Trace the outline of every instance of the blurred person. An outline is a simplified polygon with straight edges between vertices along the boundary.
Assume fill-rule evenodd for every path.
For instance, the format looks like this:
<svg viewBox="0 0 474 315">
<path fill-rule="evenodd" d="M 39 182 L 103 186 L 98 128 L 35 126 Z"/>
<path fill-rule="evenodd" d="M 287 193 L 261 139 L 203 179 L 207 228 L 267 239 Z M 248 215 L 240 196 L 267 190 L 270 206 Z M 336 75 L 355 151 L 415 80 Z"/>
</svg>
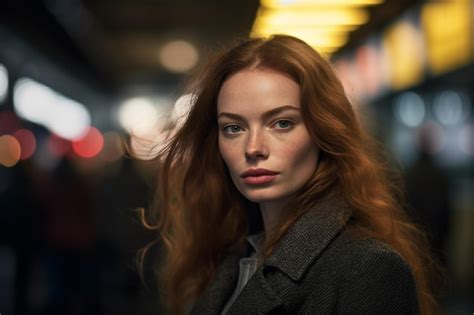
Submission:
<svg viewBox="0 0 474 315">
<path fill-rule="evenodd" d="M 327 61 L 303 41 L 290 36 L 276 35 L 268 39 L 247 39 L 216 55 L 196 76 L 189 88 L 194 97 L 188 117 L 156 160 L 160 166 L 156 205 L 151 213 L 142 212 L 142 220 L 147 228 L 156 229 L 167 251 L 159 274 L 163 302 L 172 314 L 263 314 L 274 313 L 301 314 L 356 313 L 391 314 L 436 314 L 440 310 L 431 286 L 431 276 L 436 273 L 424 234 L 411 223 L 397 200 L 400 194 L 375 143 L 363 129 L 339 81 Z"/>
<path fill-rule="evenodd" d="M 32 309 L 30 303 L 32 280 L 36 262 L 37 264 L 44 222 L 41 216 L 42 209 L 39 205 L 38 199 L 34 192 L 34 164 L 27 160 L 21 162 L 14 167 L 4 170 L 8 175 L 0 179 L 6 184 L 5 190 L 0 190 L 0 208 L 1 212 L 0 221 L 0 245 L 5 244 L 13 250 L 15 261 L 15 265 L 14 282 L 12 290 L 13 294 L 13 315 L 29 314 Z"/>
<path fill-rule="evenodd" d="M 433 154 L 437 149 L 437 144 L 435 140 L 438 136 L 433 125 L 426 123 L 418 131 L 418 146 L 419 158 L 406 170 L 406 183 L 407 199 L 408 203 L 411 207 L 409 209 L 414 221 L 420 225 L 427 232 L 433 253 L 438 260 L 444 265 L 446 265 L 446 258 L 445 245 L 449 234 L 450 218 L 449 182 L 446 173 L 433 161 Z"/>
<path fill-rule="evenodd" d="M 96 233 L 95 202 L 89 188 L 75 169 L 68 158 L 63 158 L 50 177 L 40 178 L 38 184 L 38 192 L 42 199 L 42 206 L 45 212 L 45 266 L 48 294 L 44 314 L 100 314 L 99 287 L 99 280 L 96 249 Z"/>
</svg>

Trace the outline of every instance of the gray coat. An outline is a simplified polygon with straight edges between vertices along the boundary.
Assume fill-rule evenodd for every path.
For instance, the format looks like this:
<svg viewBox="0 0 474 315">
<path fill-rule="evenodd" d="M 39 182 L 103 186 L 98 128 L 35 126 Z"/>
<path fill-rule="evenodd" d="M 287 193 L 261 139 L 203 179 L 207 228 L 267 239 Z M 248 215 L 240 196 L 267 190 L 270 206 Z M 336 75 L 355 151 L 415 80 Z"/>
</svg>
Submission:
<svg viewBox="0 0 474 315">
<path fill-rule="evenodd" d="M 345 222 L 349 221 L 351 211 L 339 201 L 327 200 L 321 202 L 301 217 L 278 244 L 273 253 L 265 263 L 256 271 L 230 309 L 228 314 L 418 314 L 418 304 L 416 288 L 411 270 L 404 260 L 392 249 L 379 241 L 354 239 L 344 228 Z M 235 288 L 239 270 L 239 256 L 228 256 L 217 270 L 209 285 L 191 310 L 191 314 L 219 314 Z"/>
</svg>

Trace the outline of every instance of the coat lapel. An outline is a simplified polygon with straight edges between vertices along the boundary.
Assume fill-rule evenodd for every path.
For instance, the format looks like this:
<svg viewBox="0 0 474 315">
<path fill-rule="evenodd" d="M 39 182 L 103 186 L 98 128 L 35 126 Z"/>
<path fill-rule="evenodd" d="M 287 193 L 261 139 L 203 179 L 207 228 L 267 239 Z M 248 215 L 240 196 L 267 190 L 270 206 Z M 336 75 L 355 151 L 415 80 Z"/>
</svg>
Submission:
<svg viewBox="0 0 474 315">
<path fill-rule="evenodd" d="M 229 310 L 229 314 L 239 314 L 252 313 L 266 314 L 284 305 L 284 300 L 280 292 L 288 292 L 303 275 L 312 262 L 316 260 L 335 237 L 340 233 L 351 214 L 350 210 L 340 199 L 330 198 L 325 198 L 300 217 L 276 246 L 272 254 L 264 264 L 256 271 Z M 201 296 L 192 309 L 191 314 L 219 314 L 235 289 L 237 283 L 239 271 L 239 261 L 242 256 L 234 255 L 224 260 L 218 269 L 210 285 Z"/>
<path fill-rule="evenodd" d="M 263 265 L 256 271 L 230 309 L 228 314 L 239 314 L 252 313 L 265 314 L 284 306 L 285 299 L 281 292 L 291 292 L 292 288 L 296 288 L 296 282 L 301 279 L 307 269 L 321 254 L 334 238 L 340 233 L 350 216 L 351 211 L 341 200 L 325 198 L 299 218 L 277 245 L 273 253 Z"/>
<path fill-rule="evenodd" d="M 237 284 L 239 269 L 239 265 L 240 255 L 231 255 L 224 260 L 218 268 L 213 278 L 210 283 L 210 285 L 203 293 L 191 310 L 190 314 L 220 314 L 225 304 L 233 292 Z"/>
<path fill-rule="evenodd" d="M 276 268 L 288 276 L 295 281 L 299 280 L 303 275 L 307 268 L 316 260 L 335 237 L 339 234 L 350 217 L 352 212 L 340 198 L 325 198 L 319 202 L 311 209 L 305 213 L 300 217 L 276 246 L 273 253 L 269 258 L 264 265 Z"/>
</svg>

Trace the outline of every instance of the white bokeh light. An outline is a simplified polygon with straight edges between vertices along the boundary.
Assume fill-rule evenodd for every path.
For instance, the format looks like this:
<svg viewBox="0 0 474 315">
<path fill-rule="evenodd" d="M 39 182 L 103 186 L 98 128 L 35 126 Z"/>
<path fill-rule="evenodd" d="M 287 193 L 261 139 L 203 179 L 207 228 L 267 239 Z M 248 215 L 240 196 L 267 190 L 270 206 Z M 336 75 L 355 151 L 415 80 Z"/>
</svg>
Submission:
<svg viewBox="0 0 474 315">
<path fill-rule="evenodd" d="M 46 86 L 28 78 L 22 78 L 15 84 L 13 93 L 14 107 L 16 113 L 21 117 L 25 119 L 42 125 L 59 136 L 71 140 L 77 139 L 83 136 L 87 131 L 90 125 L 91 120 L 90 115 L 86 107 L 82 104 L 66 97 Z"/>
<path fill-rule="evenodd" d="M 118 113 L 118 119 L 121 126 L 131 135 L 140 137 L 148 135 L 154 129 L 158 128 L 159 120 L 160 117 L 158 109 L 154 106 L 151 100 L 143 97 L 137 97 L 125 101 L 120 107 Z"/>
<path fill-rule="evenodd" d="M 469 107 L 466 100 L 467 98 L 463 95 L 457 92 L 448 90 L 442 92 L 436 96 L 433 103 L 433 107 L 434 113 L 437 119 L 444 125 L 450 126 L 451 125 L 455 125 L 461 122 L 463 118 L 468 117 L 469 113 Z"/>
<path fill-rule="evenodd" d="M 178 98 L 178 99 L 175 103 L 171 113 L 171 117 L 170 117 L 176 128 L 177 128 L 181 127 L 184 122 L 187 118 L 194 104 L 196 95 L 192 94 L 185 94 Z"/>
<path fill-rule="evenodd" d="M 396 100 L 395 113 L 400 122 L 410 127 L 416 127 L 420 125 L 423 121 L 425 116 L 425 103 L 420 95 L 414 92 L 405 92 L 400 95 Z"/>
<path fill-rule="evenodd" d="M 8 76 L 8 72 L 6 68 L 1 63 L 0 66 L 0 106 L 7 96 L 9 83 Z"/>
</svg>

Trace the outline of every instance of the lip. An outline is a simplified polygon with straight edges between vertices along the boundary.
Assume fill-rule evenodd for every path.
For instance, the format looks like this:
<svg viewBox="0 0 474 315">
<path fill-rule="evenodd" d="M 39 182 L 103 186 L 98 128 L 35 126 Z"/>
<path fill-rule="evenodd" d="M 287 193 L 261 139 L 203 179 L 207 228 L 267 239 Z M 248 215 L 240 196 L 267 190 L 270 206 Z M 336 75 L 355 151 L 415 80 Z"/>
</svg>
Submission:
<svg viewBox="0 0 474 315">
<path fill-rule="evenodd" d="M 242 178 L 251 177 L 265 176 L 276 175 L 279 173 L 277 172 L 261 168 L 252 168 L 254 169 L 249 169 L 247 170 L 243 173 L 241 175 Z"/>
<path fill-rule="evenodd" d="M 250 169 L 241 174 L 241 176 L 244 180 L 245 183 L 251 185 L 260 185 L 268 183 L 274 180 L 279 173 L 265 169 L 257 168 L 259 169 Z"/>
</svg>

